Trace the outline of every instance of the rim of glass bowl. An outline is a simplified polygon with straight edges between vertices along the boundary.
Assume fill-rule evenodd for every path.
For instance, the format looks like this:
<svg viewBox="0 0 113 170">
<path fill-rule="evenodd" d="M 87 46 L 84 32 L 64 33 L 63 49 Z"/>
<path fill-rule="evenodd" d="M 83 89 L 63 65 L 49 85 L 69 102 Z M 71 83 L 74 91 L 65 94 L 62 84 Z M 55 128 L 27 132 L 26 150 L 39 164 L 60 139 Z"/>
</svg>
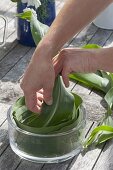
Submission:
<svg viewBox="0 0 113 170">
<path fill-rule="evenodd" d="M 82 105 L 81 107 L 83 108 L 81 109 L 83 113 L 82 112 L 83 116 L 82 115 L 83 119 L 76 127 L 64 132 L 49 134 L 38 134 L 23 130 L 24 129 L 19 128 L 13 120 L 12 120 L 11 115 L 12 111 L 11 113 L 12 107 L 9 108 L 7 112 L 7 115 L 8 123 L 10 123 L 10 125 L 18 131 L 27 135 L 33 136 L 46 137 L 53 137 L 66 135 L 73 132 L 78 130 L 82 125 L 84 123 L 86 123 L 86 111 L 84 106 Z"/>
</svg>

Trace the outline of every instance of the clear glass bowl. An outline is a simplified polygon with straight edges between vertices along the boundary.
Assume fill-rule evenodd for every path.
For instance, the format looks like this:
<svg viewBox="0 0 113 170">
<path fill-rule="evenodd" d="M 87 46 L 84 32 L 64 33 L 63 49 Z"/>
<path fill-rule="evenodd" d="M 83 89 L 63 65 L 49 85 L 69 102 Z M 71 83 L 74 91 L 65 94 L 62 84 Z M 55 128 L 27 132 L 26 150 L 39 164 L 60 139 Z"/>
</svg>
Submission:
<svg viewBox="0 0 113 170">
<path fill-rule="evenodd" d="M 73 157 L 82 151 L 82 143 L 84 135 L 84 130 L 86 122 L 86 113 L 84 107 L 81 110 L 80 116 L 80 120 L 78 125 L 74 128 L 68 131 L 61 133 L 46 135 L 37 134 L 28 132 L 19 128 L 14 121 L 12 117 L 11 107 L 8 111 L 8 115 L 7 113 L 8 119 L 8 129 L 9 135 L 10 145 L 12 149 L 16 154 L 25 159 L 33 162 L 42 163 L 56 163 L 60 162 L 65 161 Z"/>
</svg>

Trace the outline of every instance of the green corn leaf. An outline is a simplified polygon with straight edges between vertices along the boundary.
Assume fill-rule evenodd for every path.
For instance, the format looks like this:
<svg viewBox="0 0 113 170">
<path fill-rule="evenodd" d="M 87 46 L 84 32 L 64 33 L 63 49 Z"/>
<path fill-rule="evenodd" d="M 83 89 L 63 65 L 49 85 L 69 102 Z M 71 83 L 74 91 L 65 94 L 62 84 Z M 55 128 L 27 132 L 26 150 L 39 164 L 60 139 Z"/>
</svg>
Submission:
<svg viewBox="0 0 113 170">
<path fill-rule="evenodd" d="M 47 32 L 49 28 L 47 25 L 43 24 L 39 21 L 37 19 L 33 14 L 30 21 L 30 26 L 32 35 L 35 43 L 37 45 L 39 42 Z"/>
<path fill-rule="evenodd" d="M 113 86 L 106 94 L 104 98 L 110 108 L 112 108 L 113 104 Z"/>
<path fill-rule="evenodd" d="M 113 121 L 112 117 L 106 114 L 107 115 L 104 119 L 102 123 L 103 124 L 97 127 L 93 130 L 88 138 L 84 144 L 84 148 L 86 148 L 91 145 L 93 144 L 97 145 L 102 143 L 112 138 L 113 136 Z"/>
<path fill-rule="evenodd" d="M 31 10 L 26 10 L 28 11 L 24 11 L 23 13 L 16 14 L 16 16 L 22 19 L 28 20 L 30 23 L 31 18 L 33 14 Z"/>
<path fill-rule="evenodd" d="M 96 141 L 96 145 L 98 145 L 102 143 L 107 141 L 108 140 L 112 139 L 113 137 L 113 133 L 108 132 L 108 133 L 105 134 L 105 131 L 104 134 L 98 137 L 98 140 Z"/>
<path fill-rule="evenodd" d="M 113 120 L 110 114 L 109 116 L 107 112 L 105 115 L 105 117 L 102 122 L 102 125 L 107 125 L 113 127 Z"/>
<path fill-rule="evenodd" d="M 15 15 L 18 17 L 22 19 L 25 19 L 29 21 L 30 23 L 31 32 L 36 45 L 37 45 L 42 38 L 47 32 L 49 28 L 47 25 L 41 23 L 37 18 L 35 11 L 33 9 L 29 9 L 27 10 L 22 13 Z"/>
<path fill-rule="evenodd" d="M 113 73 L 106 72 L 109 74 L 108 80 L 109 78 L 109 89 L 113 87 Z"/>
<path fill-rule="evenodd" d="M 104 125 L 105 126 L 101 125 L 103 126 L 99 126 L 93 130 L 90 136 L 86 141 L 84 145 L 85 149 L 86 148 L 92 144 L 96 144 L 94 145 L 101 144 L 103 142 L 108 141 L 106 140 L 111 139 L 112 136 L 113 138 L 113 127 Z"/>
<path fill-rule="evenodd" d="M 62 122 L 59 124 L 51 126 L 45 127 L 41 126 L 43 127 L 37 127 L 39 128 L 35 127 L 32 127 L 28 125 L 23 124 L 25 123 L 19 123 L 21 122 L 16 120 L 18 119 L 15 119 L 15 121 L 19 128 L 20 127 L 22 129 L 32 133 L 44 134 L 48 134 L 59 133 L 65 132 L 71 129 L 76 127 L 76 128 L 78 127 L 79 128 L 81 120 L 82 122 L 83 120 L 84 124 L 82 123 L 81 129 L 84 128 L 85 123 L 85 119 L 84 118 L 82 113 L 81 115 L 82 109 L 80 109 L 78 113 L 79 117 L 78 115 L 77 121 L 76 119 L 70 120 L 69 120 Z"/>
<path fill-rule="evenodd" d="M 102 47 L 96 44 L 88 44 L 84 46 L 81 48 L 88 49 L 97 49 L 102 48 Z"/>
<path fill-rule="evenodd" d="M 26 98 L 22 97 L 18 99 L 13 107 L 13 112 L 17 112 L 15 111 L 21 107 L 21 106 L 25 105 L 25 99 Z"/>
<path fill-rule="evenodd" d="M 28 110 L 25 104 L 25 100 L 24 97 L 21 98 L 15 103 L 13 111 L 13 116 L 15 121 L 20 128 L 34 133 L 47 133 L 61 131 L 61 132 L 67 129 L 68 130 L 76 125 L 81 116 L 80 113 L 82 110 L 81 108 L 82 100 L 78 95 L 67 92 L 61 80 L 60 76 L 58 76 L 55 82 L 55 85 L 53 91 L 53 104 L 50 106 L 49 106 L 44 103 L 43 104 L 41 113 L 39 115 Z M 18 105 L 18 110 L 17 108 Z M 22 104 L 23 102 L 23 106 Z M 15 109 L 16 107 L 16 111 Z"/>
<path fill-rule="evenodd" d="M 109 82 L 106 87 L 106 91 L 107 93 L 110 89 L 111 88 L 113 87 L 113 73 L 102 71 L 104 70 L 99 70 L 98 69 L 97 74 L 104 78 L 106 78 Z"/>
<path fill-rule="evenodd" d="M 79 73 L 72 73 L 74 74 L 70 74 L 69 77 L 71 80 L 75 80 L 76 82 L 76 80 L 80 82 L 89 87 L 94 88 L 98 90 L 100 90 L 104 92 L 105 94 L 106 90 L 107 85 L 108 87 L 109 80 L 98 75 L 94 73 L 85 73 L 87 74 Z"/>
</svg>

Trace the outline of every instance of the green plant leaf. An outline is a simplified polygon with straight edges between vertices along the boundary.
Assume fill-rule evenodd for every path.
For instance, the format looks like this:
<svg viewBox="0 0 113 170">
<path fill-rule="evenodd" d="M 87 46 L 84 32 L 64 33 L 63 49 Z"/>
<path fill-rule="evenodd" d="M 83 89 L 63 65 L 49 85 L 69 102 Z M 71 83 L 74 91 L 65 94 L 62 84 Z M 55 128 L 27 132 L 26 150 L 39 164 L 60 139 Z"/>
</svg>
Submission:
<svg viewBox="0 0 113 170">
<path fill-rule="evenodd" d="M 43 24 L 39 21 L 37 19 L 33 14 L 30 21 L 31 32 L 36 45 L 39 43 L 39 42 L 47 32 L 49 28 L 47 25 Z"/>
<path fill-rule="evenodd" d="M 70 74 L 69 77 L 71 80 L 79 81 L 80 82 L 89 87 L 94 88 L 98 90 L 100 90 L 104 92 L 105 94 L 106 90 L 107 85 L 108 87 L 109 80 L 98 75 L 94 73 L 85 73 L 87 74 L 79 73 L 72 73 L 74 74 Z"/>
<path fill-rule="evenodd" d="M 28 11 L 24 11 L 23 13 L 16 14 L 16 16 L 22 19 L 28 20 L 30 23 L 31 18 L 33 14 L 31 10 L 26 10 Z"/>
<path fill-rule="evenodd" d="M 25 105 L 25 97 L 22 97 L 18 99 L 15 103 L 13 107 L 13 112 L 17 112 L 15 111 L 21 107 L 21 106 Z"/>
<path fill-rule="evenodd" d="M 96 44 L 88 44 L 84 46 L 81 48 L 88 49 L 97 49 L 102 48 L 102 47 Z"/>
<path fill-rule="evenodd" d="M 30 23 L 31 32 L 35 43 L 37 45 L 42 38 L 47 32 L 49 28 L 47 25 L 41 23 L 37 18 L 37 16 L 34 10 L 33 9 L 29 9 L 27 10 L 22 13 L 17 14 L 16 16 L 22 19 L 25 19 L 29 21 Z"/>
<path fill-rule="evenodd" d="M 20 127 L 22 129 L 27 131 L 28 132 L 40 134 L 52 134 L 65 132 L 70 130 L 76 127 L 76 129 L 81 127 L 78 126 L 80 126 L 80 122 L 83 121 L 84 123 L 84 124 L 82 123 L 81 129 L 83 129 L 85 125 L 85 120 L 83 116 L 83 112 L 81 115 L 82 109 L 80 109 L 78 113 L 78 115 L 79 115 L 77 119 L 70 120 L 64 121 L 66 122 L 61 122 L 61 123 L 56 125 L 45 127 L 41 126 L 43 127 L 37 127 L 39 128 L 35 127 L 32 127 L 28 125 L 23 124 L 25 123 L 19 123 L 21 122 L 16 119 L 15 120 L 15 116 L 14 119 L 15 121 L 19 128 Z"/>
<path fill-rule="evenodd" d="M 106 116 L 103 120 L 102 123 L 103 124 L 97 127 L 93 130 L 88 138 L 85 142 L 84 144 L 84 148 L 86 148 L 91 145 L 93 144 L 98 145 L 112 138 L 113 136 L 113 121 L 112 117 L 106 114 Z"/>
<path fill-rule="evenodd" d="M 112 136 L 113 138 L 113 127 L 105 125 L 103 126 L 104 125 L 100 126 L 99 126 L 95 128 L 92 132 L 90 136 L 86 141 L 84 144 L 85 149 L 86 148 L 90 145 L 93 144 L 97 144 L 95 145 L 100 144 L 103 142 L 108 141 L 106 140 L 111 139 Z"/>
<path fill-rule="evenodd" d="M 109 109 L 111 109 L 112 109 L 112 108 L 113 104 L 113 86 L 106 94 L 104 98 L 108 105 Z M 112 114 L 112 110 L 111 111 Z"/>
<path fill-rule="evenodd" d="M 98 70 L 97 73 L 97 74 L 104 78 L 106 78 L 109 82 L 106 87 L 106 91 L 107 93 L 110 89 L 111 88 L 113 87 L 113 73 L 106 72 L 102 70 Z"/>
<path fill-rule="evenodd" d="M 82 109 L 81 108 L 82 100 L 78 95 L 69 93 L 65 88 L 62 81 L 61 80 L 60 76 L 58 76 L 55 82 L 55 85 L 53 91 L 53 104 L 50 106 L 49 106 L 44 103 L 43 104 L 41 113 L 39 115 L 28 110 L 25 104 L 25 100 L 24 97 L 21 98 L 15 103 L 13 111 L 13 115 L 14 119 L 17 124 L 21 129 L 29 131 L 35 133 L 53 133 L 58 131 L 59 129 L 61 132 L 65 130 L 65 129 L 69 129 L 68 130 L 76 125 L 77 125 L 77 121 L 78 121 L 81 115 L 79 115 Z M 17 108 L 18 106 L 18 110 Z"/>
</svg>

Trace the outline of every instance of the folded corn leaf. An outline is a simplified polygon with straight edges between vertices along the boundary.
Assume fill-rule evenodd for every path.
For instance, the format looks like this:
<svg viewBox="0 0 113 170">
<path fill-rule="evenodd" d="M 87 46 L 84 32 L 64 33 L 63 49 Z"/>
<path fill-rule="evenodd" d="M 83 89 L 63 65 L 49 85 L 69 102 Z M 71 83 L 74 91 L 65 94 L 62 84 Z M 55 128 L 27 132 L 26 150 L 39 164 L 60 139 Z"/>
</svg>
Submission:
<svg viewBox="0 0 113 170">
<path fill-rule="evenodd" d="M 82 102 L 82 99 L 78 96 L 74 94 L 69 93 L 65 88 L 62 81 L 61 80 L 60 76 L 58 76 L 55 82 L 55 85 L 53 91 L 53 104 L 50 106 L 46 105 L 46 103 L 43 103 L 42 108 L 40 115 L 39 115 L 28 110 L 25 104 L 25 98 L 23 97 L 19 99 L 18 99 L 13 108 L 13 114 L 12 112 L 15 121 L 20 128 L 25 130 L 28 131 L 36 133 L 45 133 L 43 134 L 50 133 L 59 131 L 63 132 L 62 131 L 68 130 L 73 127 L 77 126 L 77 125 L 82 119 L 80 121 L 81 116 L 80 113 L 82 110 L 81 106 Z"/>
</svg>

